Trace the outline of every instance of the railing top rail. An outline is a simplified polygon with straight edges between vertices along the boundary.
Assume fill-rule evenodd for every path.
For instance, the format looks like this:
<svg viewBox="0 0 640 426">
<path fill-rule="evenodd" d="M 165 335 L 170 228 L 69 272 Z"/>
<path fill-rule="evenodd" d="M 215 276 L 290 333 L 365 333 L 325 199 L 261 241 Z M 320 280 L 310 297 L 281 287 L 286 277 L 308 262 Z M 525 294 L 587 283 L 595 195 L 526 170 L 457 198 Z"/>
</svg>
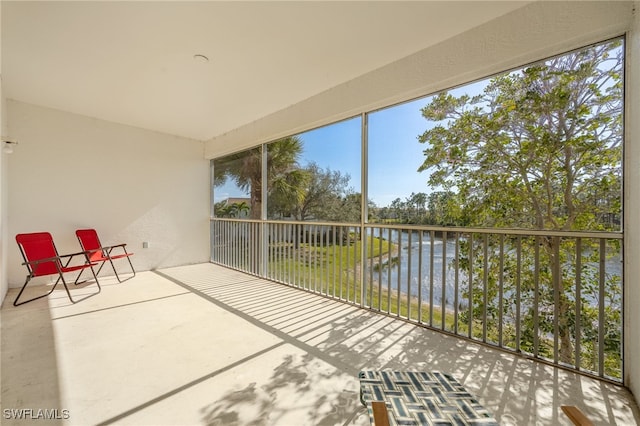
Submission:
<svg viewBox="0 0 640 426">
<path fill-rule="evenodd" d="M 623 232 L 599 231 L 571 231 L 549 230 L 542 230 L 518 228 L 494 228 L 460 227 L 432 226 L 424 225 L 369 223 L 364 225 L 367 228 L 399 229 L 413 231 L 426 231 L 445 232 L 453 234 L 468 234 L 472 233 L 481 234 L 513 235 L 530 236 L 564 237 L 569 238 L 589 238 L 623 240 Z M 337 226 L 360 227 L 360 223 L 327 222 L 319 221 L 299 221 L 265 220 L 229 218 L 220 218 L 212 217 L 211 220 L 230 222 L 243 222 L 316 226 Z"/>
<path fill-rule="evenodd" d="M 518 228 L 489 228 L 467 227 L 453 227 L 438 226 L 386 224 L 367 224 L 366 227 L 373 228 L 385 228 L 421 231 L 431 231 L 452 233 L 467 234 L 471 233 L 488 234 L 520 235 L 525 236 L 551 236 L 575 238 L 588 238 L 623 239 L 623 232 L 589 231 L 571 231 L 549 230 L 542 230 Z"/>
<path fill-rule="evenodd" d="M 211 221 L 232 222 L 253 223 L 260 223 L 265 222 L 259 219 L 241 218 L 233 218 L 219 217 L 215 217 L 211 216 L 210 219 Z"/>
<path fill-rule="evenodd" d="M 211 217 L 211 220 L 215 220 L 233 222 L 253 222 L 257 223 L 280 224 L 295 224 L 304 225 L 327 226 L 340 226 L 359 227 L 361 223 L 334 222 L 312 221 L 281 220 L 276 220 L 272 219 L 268 220 L 264 220 L 241 218 L 227 218 Z"/>
</svg>

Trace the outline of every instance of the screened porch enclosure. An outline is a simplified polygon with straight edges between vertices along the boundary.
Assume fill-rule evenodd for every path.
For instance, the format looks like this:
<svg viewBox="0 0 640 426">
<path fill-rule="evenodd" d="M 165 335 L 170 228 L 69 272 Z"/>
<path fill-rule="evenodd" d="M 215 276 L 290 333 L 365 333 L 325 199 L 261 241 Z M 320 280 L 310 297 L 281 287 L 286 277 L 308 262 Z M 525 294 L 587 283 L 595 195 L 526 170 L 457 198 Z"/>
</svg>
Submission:
<svg viewBox="0 0 640 426">
<path fill-rule="evenodd" d="M 625 38 L 612 38 L 472 82 L 276 140 L 212 160 L 212 261 L 263 277 L 547 363 L 618 383 L 624 381 L 623 298 L 623 207 L 624 88 Z"/>
</svg>

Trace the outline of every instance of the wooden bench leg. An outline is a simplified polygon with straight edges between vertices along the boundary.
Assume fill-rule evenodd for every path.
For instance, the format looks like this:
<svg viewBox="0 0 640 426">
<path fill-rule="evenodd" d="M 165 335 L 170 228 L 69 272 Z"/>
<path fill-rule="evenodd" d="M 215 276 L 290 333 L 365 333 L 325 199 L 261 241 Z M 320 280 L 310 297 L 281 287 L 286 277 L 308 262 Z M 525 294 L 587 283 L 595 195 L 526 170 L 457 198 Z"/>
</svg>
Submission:
<svg viewBox="0 0 640 426">
<path fill-rule="evenodd" d="M 574 406 L 560 406 L 563 411 L 576 426 L 593 426 L 593 423 L 584 415 L 580 409 Z"/>
<path fill-rule="evenodd" d="M 371 401 L 372 406 L 374 418 L 374 426 L 389 426 L 389 422 L 387 409 L 385 403 L 381 401 Z"/>
</svg>

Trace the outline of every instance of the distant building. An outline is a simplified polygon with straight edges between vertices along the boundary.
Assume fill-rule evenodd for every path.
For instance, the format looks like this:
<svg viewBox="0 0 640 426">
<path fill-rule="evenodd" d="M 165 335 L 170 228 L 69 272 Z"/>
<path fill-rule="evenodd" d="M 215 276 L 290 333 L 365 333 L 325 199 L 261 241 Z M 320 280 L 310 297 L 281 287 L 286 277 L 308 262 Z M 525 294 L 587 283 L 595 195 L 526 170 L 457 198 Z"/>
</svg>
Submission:
<svg viewBox="0 0 640 426">
<path fill-rule="evenodd" d="M 251 198 L 230 197 L 225 200 L 221 201 L 219 204 L 223 206 L 223 212 L 216 212 L 222 217 L 226 217 L 245 218 L 249 217 L 250 212 L 250 208 Z"/>
<path fill-rule="evenodd" d="M 244 203 L 248 205 L 249 207 L 251 199 L 249 198 L 234 197 L 230 197 L 225 200 L 223 200 L 225 206 L 229 206 L 235 204 L 240 204 Z"/>
</svg>

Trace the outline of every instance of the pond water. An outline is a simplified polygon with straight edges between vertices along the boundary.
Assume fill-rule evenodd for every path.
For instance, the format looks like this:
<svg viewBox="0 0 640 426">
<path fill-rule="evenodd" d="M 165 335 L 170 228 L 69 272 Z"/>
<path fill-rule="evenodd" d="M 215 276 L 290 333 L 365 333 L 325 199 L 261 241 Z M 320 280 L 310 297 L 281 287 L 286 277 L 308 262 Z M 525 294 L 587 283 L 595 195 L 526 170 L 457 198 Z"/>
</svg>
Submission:
<svg viewBox="0 0 640 426">
<path fill-rule="evenodd" d="M 382 267 L 375 265 L 380 259 L 375 257 L 373 271 L 366 269 L 367 278 L 372 277 L 374 286 L 381 284 L 383 289 L 397 290 L 399 285 L 402 293 L 410 292 L 412 297 L 421 297 L 423 301 L 433 300 L 434 305 L 442 306 L 443 299 L 447 308 L 452 308 L 455 302 L 456 276 L 454 261 L 456 257 L 456 240 L 452 238 L 445 240 L 435 236 L 432 243 L 429 232 L 423 232 L 421 241 L 419 232 L 410 232 L 375 228 L 371 230 L 373 236 L 389 240 L 396 246 L 396 251 L 392 254 L 391 267 L 389 268 L 389 257 L 385 256 L 382 260 Z M 468 286 L 468 274 L 461 268 L 458 272 L 457 286 L 458 290 L 458 304 L 462 306 L 467 305 L 463 292 Z M 614 256 L 606 262 L 605 266 L 607 277 L 615 276 L 620 277 L 622 272 L 622 264 L 619 256 Z M 582 294 L 593 303 L 598 299 L 598 294 L 587 295 L 584 289 Z M 597 268 L 598 264 L 590 264 L 590 266 Z M 371 263 L 367 263 L 367 268 L 371 268 Z"/>
</svg>

